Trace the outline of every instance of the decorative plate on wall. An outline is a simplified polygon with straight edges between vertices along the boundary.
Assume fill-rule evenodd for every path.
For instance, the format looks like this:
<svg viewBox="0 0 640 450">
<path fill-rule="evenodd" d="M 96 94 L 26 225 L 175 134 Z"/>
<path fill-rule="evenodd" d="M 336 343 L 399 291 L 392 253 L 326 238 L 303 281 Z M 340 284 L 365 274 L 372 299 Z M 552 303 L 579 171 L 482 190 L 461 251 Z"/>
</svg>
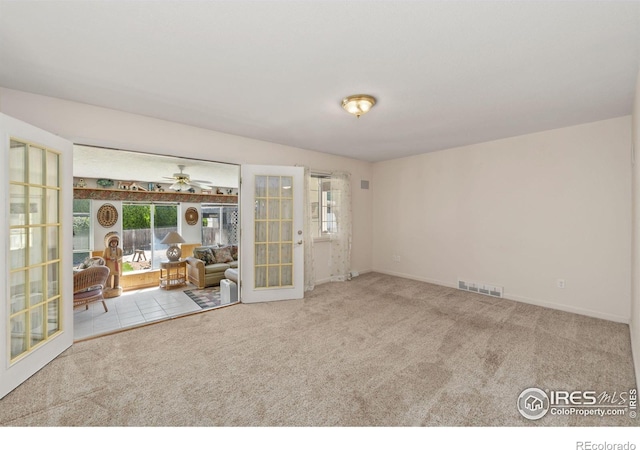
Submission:
<svg viewBox="0 0 640 450">
<path fill-rule="evenodd" d="M 193 207 L 188 207 L 185 213 L 185 219 L 188 225 L 194 225 L 198 223 L 199 214 L 197 209 Z"/>
<path fill-rule="evenodd" d="M 118 218 L 118 212 L 115 206 L 108 204 L 104 204 L 98 209 L 97 216 L 98 223 L 103 227 L 108 228 L 112 227 L 117 222 Z"/>
</svg>

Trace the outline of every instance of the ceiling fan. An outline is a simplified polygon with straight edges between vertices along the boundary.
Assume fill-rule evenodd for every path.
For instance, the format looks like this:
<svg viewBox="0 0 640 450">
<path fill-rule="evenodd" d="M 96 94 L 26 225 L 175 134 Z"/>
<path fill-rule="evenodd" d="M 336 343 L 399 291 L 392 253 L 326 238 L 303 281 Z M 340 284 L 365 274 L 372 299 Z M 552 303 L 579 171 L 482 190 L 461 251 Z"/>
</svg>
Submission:
<svg viewBox="0 0 640 450">
<path fill-rule="evenodd" d="M 195 186 L 206 189 L 212 188 L 211 187 L 212 182 L 203 180 L 192 180 L 188 174 L 183 172 L 185 165 L 178 165 L 180 172 L 178 173 L 174 173 L 172 177 L 162 177 L 168 180 L 173 180 L 173 183 L 170 187 L 171 190 L 178 191 L 186 191 Z"/>
</svg>

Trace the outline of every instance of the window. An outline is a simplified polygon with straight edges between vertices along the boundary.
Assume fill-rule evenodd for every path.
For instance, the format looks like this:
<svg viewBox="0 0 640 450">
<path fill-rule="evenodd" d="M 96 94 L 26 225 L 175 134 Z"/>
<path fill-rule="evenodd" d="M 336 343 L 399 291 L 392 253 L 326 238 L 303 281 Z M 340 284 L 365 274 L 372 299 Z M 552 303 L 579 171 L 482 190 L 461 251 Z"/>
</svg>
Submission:
<svg viewBox="0 0 640 450">
<path fill-rule="evenodd" d="M 168 245 L 160 243 L 169 231 L 179 231 L 177 226 L 178 220 L 178 205 L 168 203 L 156 204 L 134 203 L 124 203 L 122 208 L 123 224 L 122 248 L 124 257 L 123 272 L 150 269 L 159 269 L 161 261 L 166 260 L 166 250 Z"/>
<path fill-rule="evenodd" d="M 83 262 L 86 258 L 90 256 L 91 242 L 91 219 L 90 215 L 91 211 L 91 200 L 87 199 L 74 199 L 73 204 L 73 265 L 76 266 Z"/>
<path fill-rule="evenodd" d="M 338 226 L 334 209 L 336 192 L 332 190 L 332 182 L 329 176 L 312 174 L 310 182 L 310 206 L 312 226 L 312 237 L 317 238 L 327 237 L 338 230 Z"/>
<path fill-rule="evenodd" d="M 206 245 L 221 244 L 219 245 L 238 244 L 238 210 L 237 205 L 213 204 L 201 204 L 202 226 L 202 244 Z"/>
</svg>

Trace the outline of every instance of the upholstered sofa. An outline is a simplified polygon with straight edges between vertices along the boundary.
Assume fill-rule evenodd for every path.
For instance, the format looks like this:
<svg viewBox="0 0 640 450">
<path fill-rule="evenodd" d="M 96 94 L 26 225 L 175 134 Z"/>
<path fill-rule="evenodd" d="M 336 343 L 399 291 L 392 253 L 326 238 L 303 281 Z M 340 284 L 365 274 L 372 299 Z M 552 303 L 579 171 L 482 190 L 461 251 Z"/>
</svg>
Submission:
<svg viewBox="0 0 640 450">
<path fill-rule="evenodd" d="M 193 255 L 186 257 L 187 269 L 187 275 L 188 281 L 200 289 L 211 286 L 219 285 L 221 280 L 225 278 L 225 270 L 238 267 L 238 249 L 237 245 L 229 245 L 227 246 L 202 246 L 193 248 Z"/>
</svg>

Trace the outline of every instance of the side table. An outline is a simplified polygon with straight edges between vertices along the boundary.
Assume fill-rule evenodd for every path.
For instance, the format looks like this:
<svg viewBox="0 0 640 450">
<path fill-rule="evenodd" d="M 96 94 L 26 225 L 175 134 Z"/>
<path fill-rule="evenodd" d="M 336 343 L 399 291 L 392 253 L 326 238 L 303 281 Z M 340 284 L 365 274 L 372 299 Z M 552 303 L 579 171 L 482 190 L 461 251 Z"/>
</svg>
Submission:
<svg viewBox="0 0 640 450">
<path fill-rule="evenodd" d="M 166 290 L 180 287 L 185 285 L 187 280 L 186 273 L 186 261 L 182 260 L 183 261 L 164 261 L 160 263 L 160 273 L 159 284 L 160 288 L 166 289 Z"/>
</svg>

